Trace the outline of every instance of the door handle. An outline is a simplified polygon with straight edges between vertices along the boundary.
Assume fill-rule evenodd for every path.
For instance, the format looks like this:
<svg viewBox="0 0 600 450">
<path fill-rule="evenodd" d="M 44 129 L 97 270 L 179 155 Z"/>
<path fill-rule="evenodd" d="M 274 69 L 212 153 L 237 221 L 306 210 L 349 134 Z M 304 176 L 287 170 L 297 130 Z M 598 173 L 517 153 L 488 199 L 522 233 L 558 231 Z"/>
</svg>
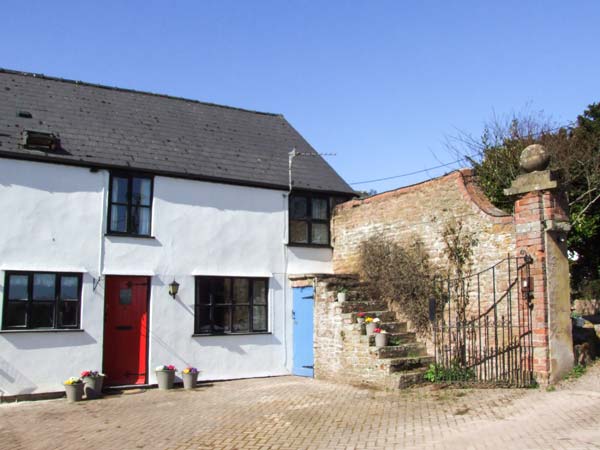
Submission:
<svg viewBox="0 0 600 450">
<path fill-rule="evenodd" d="M 296 319 L 295 312 L 293 309 L 292 314 L 292 319 L 295 320 Z"/>
</svg>

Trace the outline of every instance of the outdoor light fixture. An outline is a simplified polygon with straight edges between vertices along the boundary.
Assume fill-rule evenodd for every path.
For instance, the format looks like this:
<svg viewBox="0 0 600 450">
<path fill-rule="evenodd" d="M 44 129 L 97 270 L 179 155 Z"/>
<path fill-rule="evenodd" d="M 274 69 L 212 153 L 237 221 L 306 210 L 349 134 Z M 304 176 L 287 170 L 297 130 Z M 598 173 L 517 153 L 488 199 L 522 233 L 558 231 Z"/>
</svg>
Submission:
<svg viewBox="0 0 600 450">
<path fill-rule="evenodd" d="M 178 293 L 179 287 L 179 283 L 176 282 L 175 279 L 169 284 L 169 295 L 171 295 L 175 300 L 175 298 Z"/>
</svg>

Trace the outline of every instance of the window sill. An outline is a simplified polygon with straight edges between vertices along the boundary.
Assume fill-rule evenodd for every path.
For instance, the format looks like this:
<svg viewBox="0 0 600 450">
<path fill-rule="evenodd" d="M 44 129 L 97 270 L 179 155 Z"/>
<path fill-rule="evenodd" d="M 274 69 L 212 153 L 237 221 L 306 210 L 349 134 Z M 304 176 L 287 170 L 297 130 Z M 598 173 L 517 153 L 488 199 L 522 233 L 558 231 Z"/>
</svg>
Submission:
<svg viewBox="0 0 600 450">
<path fill-rule="evenodd" d="M 287 246 L 290 247 L 299 247 L 312 248 L 316 248 L 333 249 L 333 246 L 330 244 L 315 244 L 295 243 L 288 243 Z"/>
<path fill-rule="evenodd" d="M 77 328 L 77 329 L 73 328 L 73 329 L 68 328 L 62 329 L 58 329 L 40 328 L 38 329 L 12 329 L 0 330 L 0 334 L 10 334 L 33 333 L 51 333 L 74 332 L 84 332 L 84 329 Z"/>
<path fill-rule="evenodd" d="M 124 233 L 108 232 L 104 234 L 107 237 L 121 237 L 126 238 L 147 239 L 151 239 L 155 240 L 156 238 L 155 236 L 147 235 L 141 235 Z"/>
<path fill-rule="evenodd" d="M 270 335 L 273 333 L 269 332 L 241 332 L 237 333 L 206 333 L 208 334 L 202 333 L 196 333 L 192 334 L 192 337 L 213 337 L 234 336 L 244 336 L 249 335 L 247 336 L 256 335 Z"/>
</svg>

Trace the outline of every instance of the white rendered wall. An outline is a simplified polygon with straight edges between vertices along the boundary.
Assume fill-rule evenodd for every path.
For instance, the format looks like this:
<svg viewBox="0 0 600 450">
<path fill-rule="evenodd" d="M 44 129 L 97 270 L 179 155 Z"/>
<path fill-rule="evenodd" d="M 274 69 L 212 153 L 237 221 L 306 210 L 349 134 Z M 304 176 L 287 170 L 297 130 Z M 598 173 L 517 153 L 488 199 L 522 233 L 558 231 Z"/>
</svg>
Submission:
<svg viewBox="0 0 600 450">
<path fill-rule="evenodd" d="M 93 279 L 111 274 L 152 276 L 150 303 L 149 383 L 155 383 L 153 368 L 159 364 L 193 365 L 201 369 L 201 379 L 222 379 L 285 374 L 290 372 L 292 359 L 292 294 L 286 274 L 331 272 L 331 250 L 290 247 L 286 252 L 287 195 L 279 191 L 160 177 L 155 177 L 152 228 L 153 239 L 105 236 L 108 172 L 56 165 L 0 159 L 0 210 L 11 219 L 0 222 L 0 284 L 4 284 L 4 270 L 34 270 L 83 272 L 82 313 L 82 331 L 20 332 L 0 332 L 0 394 L 9 395 L 62 390 L 61 381 L 86 369 L 100 369 L 102 364 L 104 279 L 93 289 Z M 193 337 L 194 275 L 216 275 L 259 276 L 269 278 L 269 334 Z M 168 285 L 174 278 L 180 283 L 179 294 L 175 300 L 168 295 Z"/>
</svg>

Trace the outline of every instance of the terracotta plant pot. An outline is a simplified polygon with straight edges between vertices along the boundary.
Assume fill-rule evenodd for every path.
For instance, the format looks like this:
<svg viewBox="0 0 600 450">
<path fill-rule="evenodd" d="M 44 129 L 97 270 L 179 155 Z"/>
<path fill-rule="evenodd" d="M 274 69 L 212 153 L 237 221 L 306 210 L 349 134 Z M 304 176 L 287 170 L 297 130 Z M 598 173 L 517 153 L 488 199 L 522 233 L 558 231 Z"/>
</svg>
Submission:
<svg viewBox="0 0 600 450">
<path fill-rule="evenodd" d="M 198 375 L 198 372 L 194 372 L 190 373 L 184 373 L 182 374 L 184 389 L 193 389 L 196 387 Z"/>
<path fill-rule="evenodd" d="M 371 323 L 366 323 L 365 328 L 367 337 L 368 336 L 370 336 L 374 334 L 374 329 L 376 328 L 376 324 L 373 322 L 369 322 Z"/>
<path fill-rule="evenodd" d="M 84 387 L 84 391 L 87 399 L 96 399 L 102 397 L 103 382 L 104 378 L 103 376 L 98 376 L 94 377 L 83 377 Z"/>
<path fill-rule="evenodd" d="M 67 401 L 71 403 L 81 401 L 83 397 L 84 389 L 84 383 L 77 383 L 75 384 L 65 384 L 64 386 L 66 394 Z"/>
<path fill-rule="evenodd" d="M 165 390 L 172 389 L 174 384 L 175 370 L 155 370 L 159 390 Z"/>
<path fill-rule="evenodd" d="M 346 300 L 346 293 L 344 292 L 339 292 L 337 295 L 337 301 L 340 303 L 344 303 Z"/>
<path fill-rule="evenodd" d="M 388 334 L 386 333 L 376 333 L 375 336 L 375 343 L 376 347 L 383 347 L 387 346 L 388 342 Z"/>
</svg>

